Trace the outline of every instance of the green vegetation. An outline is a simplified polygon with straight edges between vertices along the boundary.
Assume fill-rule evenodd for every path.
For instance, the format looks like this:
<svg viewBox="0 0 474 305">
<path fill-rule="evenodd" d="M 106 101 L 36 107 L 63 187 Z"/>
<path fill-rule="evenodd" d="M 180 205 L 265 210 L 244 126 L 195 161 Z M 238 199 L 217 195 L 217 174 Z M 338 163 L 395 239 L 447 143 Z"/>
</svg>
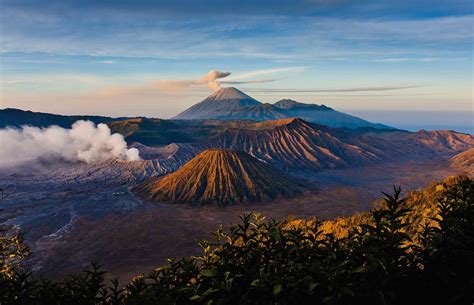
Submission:
<svg viewBox="0 0 474 305">
<path fill-rule="evenodd" d="M 24 254 L 15 247 L 23 247 L 13 239 L 2 238 L 2 270 L 0 281 L 0 304 L 378 304 L 473 304 L 474 294 L 474 180 L 456 176 L 419 194 L 426 206 L 420 208 L 412 194 L 402 199 L 398 188 L 392 195 L 386 194 L 382 205 L 368 213 L 350 219 L 350 229 L 346 222 L 336 236 L 316 220 L 298 223 L 269 221 L 258 215 L 243 215 L 239 224 L 233 225 L 227 230 L 218 229 L 215 240 L 201 242 L 202 252 L 200 256 L 170 261 L 168 266 L 160 267 L 147 276 L 140 276 L 121 289 L 116 281 L 106 282 L 104 273 L 94 264 L 90 270 L 54 283 L 44 279 L 36 279 L 21 263 Z M 333 228 L 337 228 L 337 222 L 332 222 Z"/>
</svg>

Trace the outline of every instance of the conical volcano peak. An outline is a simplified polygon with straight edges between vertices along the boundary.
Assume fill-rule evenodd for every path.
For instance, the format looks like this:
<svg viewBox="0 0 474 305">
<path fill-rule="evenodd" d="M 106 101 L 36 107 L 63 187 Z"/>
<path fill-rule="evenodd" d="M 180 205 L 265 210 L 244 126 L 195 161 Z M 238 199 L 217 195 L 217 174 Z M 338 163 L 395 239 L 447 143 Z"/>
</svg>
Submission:
<svg viewBox="0 0 474 305">
<path fill-rule="evenodd" d="M 234 112 L 242 111 L 248 107 L 254 107 L 262 104 L 258 101 L 235 88 L 230 87 L 228 88 L 223 88 L 212 94 L 202 101 L 194 105 L 176 116 L 175 119 L 208 119 L 212 118 L 217 119 L 225 119 Z"/>
<path fill-rule="evenodd" d="M 290 196 L 298 194 L 304 190 L 301 186 L 285 177 L 259 160 L 242 151 L 223 149 L 209 149 L 199 154 L 175 172 L 165 177 L 153 179 L 143 184 L 139 189 L 140 195 L 148 200 L 180 203 L 207 204 L 232 204 L 241 202 L 262 201 L 282 196 Z"/>
<path fill-rule="evenodd" d="M 233 87 L 228 87 L 226 88 L 222 88 L 210 95 L 209 98 L 213 98 L 215 100 L 230 100 L 249 99 L 254 99 L 243 92 Z"/>
</svg>

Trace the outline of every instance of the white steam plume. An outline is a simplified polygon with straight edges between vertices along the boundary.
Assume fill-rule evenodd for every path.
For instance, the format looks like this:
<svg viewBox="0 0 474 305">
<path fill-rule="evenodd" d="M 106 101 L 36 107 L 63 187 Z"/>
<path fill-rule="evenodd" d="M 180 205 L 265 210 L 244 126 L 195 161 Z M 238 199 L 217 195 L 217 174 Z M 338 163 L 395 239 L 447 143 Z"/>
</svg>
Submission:
<svg viewBox="0 0 474 305">
<path fill-rule="evenodd" d="M 0 129 L 0 167 L 11 167 L 37 160 L 43 160 L 54 161 L 54 160 L 91 162 L 113 158 L 119 158 L 127 160 L 140 160 L 138 149 L 133 148 L 128 150 L 124 137 L 120 134 L 111 134 L 109 127 L 105 124 L 98 124 L 97 128 L 93 122 L 80 120 L 74 123 L 70 129 L 54 126 L 43 128 L 24 126 L 20 129 L 7 128 L 5 129 Z"/>
</svg>

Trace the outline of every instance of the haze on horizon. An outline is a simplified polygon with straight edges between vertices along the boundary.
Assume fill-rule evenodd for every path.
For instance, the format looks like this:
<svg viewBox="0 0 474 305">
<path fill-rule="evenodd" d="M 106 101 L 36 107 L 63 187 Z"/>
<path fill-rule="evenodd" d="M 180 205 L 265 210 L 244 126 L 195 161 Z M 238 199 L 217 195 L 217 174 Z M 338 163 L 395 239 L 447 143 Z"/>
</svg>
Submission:
<svg viewBox="0 0 474 305">
<path fill-rule="evenodd" d="M 450 129 L 474 133 L 473 76 L 473 5 L 471 1 L 412 1 L 408 3 L 395 3 L 391 1 L 291 1 L 237 1 L 223 3 L 219 1 L 122 1 L 118 3 L 97 1 L 22 1 L 0 0 L 0 108 L 8 107 L 63 114 L 94 114 L 116 116 L 148 116 L 169 118 L 209 95 L 216 86 L 234 86 L 263 102 L 275 102 L 283 98 L 326 105 L 372 121 L 407 129 Z M 208 74 L 212 70 L 220 74 Z"/>
</svg>

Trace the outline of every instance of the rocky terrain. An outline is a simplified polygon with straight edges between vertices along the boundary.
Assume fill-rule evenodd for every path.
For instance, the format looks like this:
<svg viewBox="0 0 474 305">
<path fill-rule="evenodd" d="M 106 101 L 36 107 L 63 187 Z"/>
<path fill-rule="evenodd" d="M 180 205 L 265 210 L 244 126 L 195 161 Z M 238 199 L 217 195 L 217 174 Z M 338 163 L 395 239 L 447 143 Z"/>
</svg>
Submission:
<svg viewBox="0 0 474 305">
<path fill-rule="evenodd" d="M 331 130 L 324 126 L 312 125 L 304 120 L 291 118 L 272 121 L 267 121 L 250 125 L 243 128 L 228 128 L 220 134 L 202 143 L 206 147 L 218 147 L 242 150 L 275 167 L 286 170 L 316 170 L 326 168 L 336 168 L 347 167 L 349 164 L 353 166 L 375 162 L 384 158 L 383 153 L 373 146 L 368 145 L 364 148 L 355 144 L 340 139 L 331 133 Z"/>
<path fill-rule="evenodd" d="M 451 165 L 452 167 L 462 171 L 466 174 L 471 177 L 474 177 L 474 148 L 471 148 L 460 153 L 451 158 Z"/>
</svg>

